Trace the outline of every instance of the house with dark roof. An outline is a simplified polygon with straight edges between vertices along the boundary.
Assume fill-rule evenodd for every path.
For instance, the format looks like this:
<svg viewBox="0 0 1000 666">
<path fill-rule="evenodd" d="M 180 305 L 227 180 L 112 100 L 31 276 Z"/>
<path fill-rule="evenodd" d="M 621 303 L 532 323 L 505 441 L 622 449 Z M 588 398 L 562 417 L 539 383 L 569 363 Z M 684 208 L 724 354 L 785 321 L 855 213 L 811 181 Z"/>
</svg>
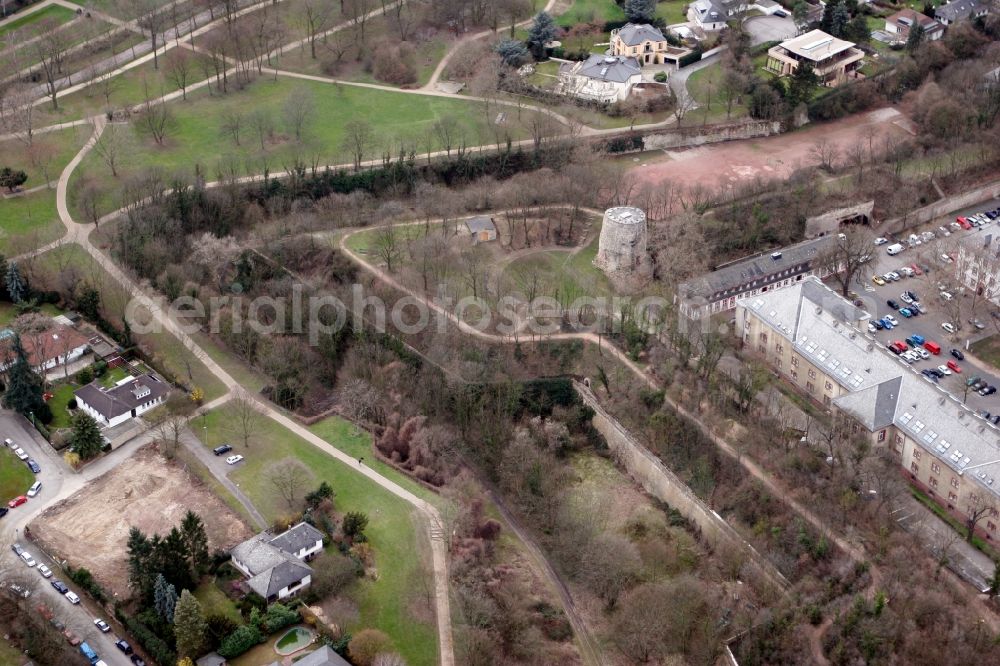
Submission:
<svg viewBox="0 0 1000 666">
<path fill-rule="evenodd" d="M 26 354 L 28 362 L 38 373 L 73 362 L 85 354 L 88 348 L 88 338 L 71 326 L 58 324 L 47 329 L 39 331 L 21 331 L 20 336 L 21 344 Z M 0 337 L 0 371 L 7 370 L 14 362 L 12 350 L 14 333 L 10 332 Z"/>
<path fill-rule="evenodd" d="M 640 65 L 661 64 L 667 62 L 669 45 L 667 39 L 659 29 L 649 24 L 638 24 L 628 23 L 622 27 L 611 31 L 610 48 L 611 55 L 635 58 Z"/>
<path fill-rule="evenodd" d="M 739 19 L 746 14 L 751 4 L 744 0 L 696 0 L 688 5 L 687 18 L 692 25 L 706 32 L 718 31 L 724 29 L 729 21 Z"/>
<path fill-rule="evenodd" d="M 282 534 L 274 536 L 266 532 L 257 535 L 234 547 L 230 552 L 232 564 L 247 577 L 247 586 L 270 603 L 298 594 L 311 582 L 312 569 L 307 563 L 323 550 L 323 534 L 309 524 L 302 522 L 290 528 Z"/>
<path fill-rule="evenodd" d="M 641 68 L 637 60 L 630 56 L 611 56 L 591 55 L 587 60 L 573 63 L 563 63 L 559 70 L 559 84 L 557 89 L 560 93 L 583 99 L 610 104 L 627 98 L 633 86 L 642 81 Z"/>
<path fill-rule="evenodd" d="M 918 25 L 923 29 L 923 40 L 928 41 L 938 40 L 943 36 L 945 28 L 943 24 L 936 20 L 909 8 L 905 8 L 886 18 L 885 23 L 885 32 L 892 36 L 894 43 L 906 43 L 909 38 L 911 29 Z"/>
<path fill-rule="evenodd" d="M 969 20 L 989 14 L 989 8 L 988 3 L 983 0 L 951 0 L 953 1 L 938 7 L 935 11 L 935 18 L 941 23 L 947 26 L 962 20 Z"/>
<path fill-rule="evenodd" d="M 106 389 L 96 381 L 79 388 L 74 393 L 79 408 L 90 415 L 102 426 L 113 427 L 139 416 L 161 404 L 165 401 L 171 390 L 170 385 L 150 373 L 136 377 L 128 377 L 112 388 Z"/>
<path fill-rule="evenodd" d="M 497 236 L 497 230 L 492 217 L 486 216 L 476 216 L 462 221 L 462 224 L 470 235 L 474 244 L 496 240 Z"/>
<path fill-rule="evenodd" d="M 323 645 L 319 648 L 303 657 L 298 658 L 295 662 L 295 666 L 350 666 L 350 663 L 338 654 L 327 645 Z M 280 666 L 280 662 L 273 662 L 268 666 Z"/>
</svg>

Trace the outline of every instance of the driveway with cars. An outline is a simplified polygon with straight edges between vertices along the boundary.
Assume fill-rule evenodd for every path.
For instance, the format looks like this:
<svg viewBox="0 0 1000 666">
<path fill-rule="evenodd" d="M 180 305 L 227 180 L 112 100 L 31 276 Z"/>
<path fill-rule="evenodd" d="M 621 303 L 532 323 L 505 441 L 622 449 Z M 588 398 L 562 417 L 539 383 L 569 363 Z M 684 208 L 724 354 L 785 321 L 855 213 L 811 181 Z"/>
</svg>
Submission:
<svg viewBox="0 0 1000 666">
<path fill-rule="evenodd" d="M 873 247 L 874 262 L 858 275 L 855 290 L 876 319 L 891 313 L 900 323 L 892 330 L 879 330 L 873 336 L 884 345 L 896 340 L 903 340 L 915 334 L 940 345 L 942 354 L 912 363 L 917 372 L 945 364 L 950 360 L 955 361 L 963 372 L 940 378 L 939 384 L 961 400 L 965 392 L 967 379 L 978 376 L 989 384 L 1000 388 L 1000 371 L 972 358 L 965 345 L 996 331 L 989 321 L 990 311 L 997 309 L 981 298 L 974 313 L 969 307 L 963 307 L 961 328 L 951 335 L 942 328 L 943 322 L 954 323 L 944 307 L 938 283 L 945 285 L 954 298 L 969 298 L 958 287 L 953 264 L 942 260 L 941 254 L 954 254 L 957 241 L 966 241 L 969 236 L 1000 235 L 1000 227 L 995 220 L 978 229 L 956 230 L 951 225 L 955 217 L 1000 208 L 1000 200 L 993 200 L 955 214 L 944 222 L 940 220 L 921 228 L 916 234 L 931 228 L 935 233 L 934 238 L 894 256 L 887 255 L 886 248 L 897 241 L 907 247 L 908 236 L 889 239 L 889 243 Z M 986 397 L 969 389 L 965 404 L 977 411 L 1000 415 L 1000 391 Z M 889 300 L 897 301 L 899 306 L 907 306 L 902 295 L 906 291 L 915 292 L 926 313 L 908 319 L 887 304 Z M 871 281 L 874 275 L 883 275 L 891 271 L 899 273 L 900 279 L 880 286 Z M 900 269 L 914 264 L 921 268 L 921 275 L 906 277 Z M 987 326 L 981 332 L 968 322 L 969 318 L 978 319 Z M 948 352 L 957 347 L 967 358 L 963 361 L 957 360 Z M 944 225 L 950 234 L 947 238 L 937 228 Z"/>
<path fill-rule="evenodd" d="M 131 666 L 132 662 L 114 646 L 115 632 L 104 634 L 92 623 L 95 618 L 102 618 L 114 626 L 114 619 L 97 608 L 96 604 L 72 583 L 58 564 L 49 558 L 24 536 L 24 527 L 47 507 L 70 496 L 90 481 L 112 468 L 149 439 L 140 437 L 94 462 L 79 473 L 72 472 L 62 459 L 22 416 L 4 409 L 0 413 L 0 444 L 4 438 L 10 438 L 40 465 L 42 471 L 35 477 L 43 483 L 39 494 L 0 519 L 0 539 L 4 547 L 0 549 L 0 579 L 6 579 L 12 576 L 23 579 L 38 578 L 28 605 L 33 613 L 39 603 L 44 603 L 57 620 L 90 645 L 109 666 Z M 53 573 L 52 578 L 44 579 L 36 567 L 30 568 L 14 553 L 11 546 L 18 542 L 36 561 L 49 567 Z M 61 580 L 82 599 L 81 604 L 75 605 L 50 585 L 53 580 Z"/>
</svg>

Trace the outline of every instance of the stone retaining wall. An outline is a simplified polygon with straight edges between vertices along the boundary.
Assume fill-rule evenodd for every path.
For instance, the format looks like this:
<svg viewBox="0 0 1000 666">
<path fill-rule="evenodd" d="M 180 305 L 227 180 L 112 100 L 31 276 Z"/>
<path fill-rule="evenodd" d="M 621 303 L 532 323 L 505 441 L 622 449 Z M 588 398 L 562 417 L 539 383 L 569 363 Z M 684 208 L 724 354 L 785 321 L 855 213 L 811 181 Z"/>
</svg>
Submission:
<svg viewBox="0 0 1000 666">
<path fill-rule="evenodd" d="M 935 219 L 991 199 L 1000 198 L 1000 181 L 994 181 L 963 193 L 944 198 L 897 218 L 883 222 L 878 228 L 881 234 L 889 233 L 900 234 L 909 229 L 918 226 Z"/>
</svg>

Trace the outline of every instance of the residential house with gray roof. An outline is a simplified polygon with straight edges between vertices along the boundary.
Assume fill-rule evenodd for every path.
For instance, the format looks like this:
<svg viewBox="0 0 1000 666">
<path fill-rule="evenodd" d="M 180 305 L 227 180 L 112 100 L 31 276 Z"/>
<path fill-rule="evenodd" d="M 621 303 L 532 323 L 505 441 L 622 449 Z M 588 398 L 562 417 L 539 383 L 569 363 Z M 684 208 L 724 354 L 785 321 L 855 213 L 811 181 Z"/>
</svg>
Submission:
<svg viewBox="0 0 1000 666">
<path fill-rule="evenodd" d="M 642 81 L 641 68 L 637 60 L 630 56 L 611 56 L 591 55 L 587 60 L 573 63 L 563 63 L 559 70 L 559 83 L 557 89 L 560 93 L 582 99 L 609 104 L 625 100 L 634 86 Z"/>
<path fill-rule="evenodd" d="M 266 532 L 257 535 L 234 547 L 230 552 L 232 564 L 248 578 L 247 583 L 251 589 L 269 602 L 277 601 L 297 594 L 311 583 L 312 568 L 306 563 L 323 550 L 323 536 L 321 532 L 309 524 L 302 522 L 279 535 L 274 536 Z"/>
<path fill-rule="evenodd" d="M 736 320 L 737 332 L 745 350 L 762 358 L 786 380 L 811 398 L 844 419 L 856 433 L 869 435 L 874 446 L 889 450 L 911 481 L 962 520 L 973 506 L 992 506 L 979 527 L 987 538 L 997 538 L 1000 520 L 1000 428 L 964 405 L 963 401 L 921 374 L 866 331 L 870 315 L 822 284 L 816 276 L 808 276 L 794 286 L 739 299 Z"/>
<path fill-rule="evenodd" d="M 730 20 L 741 20 L 751 5 L 744 0 L 696 0 L 688 5 L 687 18 L 692 25 L 706 32 L 712 32 L 724 29 Z"/>
<path fill-rule="evenodd" d="M 666 38 L 659 29 L 649 24 L 638 24 L 628 23 L 624 26 L 611 31 L 610 48 L 611 55 L 635 58 L 640 65 L 661 64 L 667 62 L 669 55 L 669 44 Z"/>
<path fill-rule="evenodd" d="M 163 403 L 171 390 L 170 385 L 150 373 L 135 377 L 128 377 L 109 389 L 104 388 L 99 382 L 95 381 L 76 390 L 74 394 L 79 408 L 91 416 L 102 426 L 113 427 L 145 413 Z"/>
<path fill-rule="evenodd" d="M 941 23 L 947 26 L 959 21 L 972 19 L 983 16 L 989 13 L 989 4 L 983 0 L 951 0 L 953 1 L 938 7 L 935 11 L 934 17 Z"/>
</svg>

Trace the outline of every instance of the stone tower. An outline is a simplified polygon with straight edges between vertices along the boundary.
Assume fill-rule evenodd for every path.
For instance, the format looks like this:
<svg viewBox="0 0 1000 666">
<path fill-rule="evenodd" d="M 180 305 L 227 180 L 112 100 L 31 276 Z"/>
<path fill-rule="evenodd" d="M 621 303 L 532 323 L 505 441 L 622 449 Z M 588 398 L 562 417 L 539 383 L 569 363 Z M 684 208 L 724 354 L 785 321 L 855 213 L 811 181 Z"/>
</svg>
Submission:
<svg viewBox="0 0 1000 666">
<path fill-rule="evenodd" d="M 628 275 L 637 272 L 647 263 L 647 228 L 645 212 L 639 208 L 623 206 L 607 209 L 604 215 L 598 251 L 594 264 L 608 274 Z"/>
</svg>

